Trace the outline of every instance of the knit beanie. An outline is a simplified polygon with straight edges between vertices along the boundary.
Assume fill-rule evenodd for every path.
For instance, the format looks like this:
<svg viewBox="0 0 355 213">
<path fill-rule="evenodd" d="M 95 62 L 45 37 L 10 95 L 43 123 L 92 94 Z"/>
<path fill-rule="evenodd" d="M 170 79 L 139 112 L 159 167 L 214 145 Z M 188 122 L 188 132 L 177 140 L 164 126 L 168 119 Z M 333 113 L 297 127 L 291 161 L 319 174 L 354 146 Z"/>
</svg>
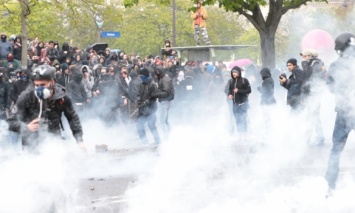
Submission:
<svg viewBox="0 0 355 213">
<path fill-rule="evenodd" d="M 295 66 L 297 65 L 297 60 L 294 58 L 292 58 L 288 60 L 286 64 L 286 66 L 289 62 L 290 63 Z"/>
</svg>

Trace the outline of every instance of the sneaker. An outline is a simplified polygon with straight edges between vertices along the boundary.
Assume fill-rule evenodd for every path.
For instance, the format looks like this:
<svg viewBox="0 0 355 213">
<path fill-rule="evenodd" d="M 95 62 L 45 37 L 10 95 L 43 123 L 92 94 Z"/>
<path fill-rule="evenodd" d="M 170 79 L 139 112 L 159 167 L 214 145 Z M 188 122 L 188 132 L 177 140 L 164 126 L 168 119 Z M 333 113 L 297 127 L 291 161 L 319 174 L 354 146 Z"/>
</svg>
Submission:
<svg viewBox="0 0 355 213">
<path fill-rule="evenodd" d="M 332 188 L 328 188 L 327 195 L 326 193 L 326 198 L 332 197 L 334 194 L 334 189 Z"/>
</svg>

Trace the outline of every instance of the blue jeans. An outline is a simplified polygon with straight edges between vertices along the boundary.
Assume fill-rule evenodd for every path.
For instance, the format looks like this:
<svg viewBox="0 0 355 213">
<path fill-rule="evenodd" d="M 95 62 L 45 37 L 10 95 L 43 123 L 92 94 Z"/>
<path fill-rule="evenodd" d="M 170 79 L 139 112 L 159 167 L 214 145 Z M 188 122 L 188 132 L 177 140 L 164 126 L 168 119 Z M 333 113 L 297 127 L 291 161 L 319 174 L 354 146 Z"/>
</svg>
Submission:
<svg viewBox="0 0 355 213">
<path fill-rule="evenodd" d="M 170 101 L 162 101 L 160 102 L 159 103 L 159 108 L 158 106 L 159 114 L 160 123 L 163 133 L 165 134 L 169 132 L 170 128 L 170 126 L 168 120 L 168 115 L 170 107 Z"/>
<path fill-rule="evenodd" d="M 241 104 L 234 104 L 233 107 L 233 113 L 236 121 L 237 129 L 239 133 L 246 133 L 247 131 L 247 115 L 248 103 L 243 103 Z"/>
<path fill-rule="evenodd" d="M 140 115 L 138 116 L 136 125 L 138 132 L 139 137 L 143 143 L 147 144 L 148 142 L 148 140 L 146 136 L 145 128 L 145 124 L 146 122 L 154 138 L 156 144 L 158 144 L 160 143 L 160 139 L 156 126 L 156 114 L 155 112 L 147 115 Z"/>
<path fill-rule="evenodd" d="M 337 113 L 332 139 L 333 141 L 333 145 L 328 161 L 328 166 L 326 174 L 326 177 L 325 177 L 328 182 L 329 187 L 334 189 L 336 185 L 337 177 L 338 179 L 339 167 L 340 157 L 341 153 L 343 150 L 347 140 L 349 134 L 351 130 L 355 127 L 355 123 L 354 118 L 345 115 L 341 113 Z"/>
</svg>

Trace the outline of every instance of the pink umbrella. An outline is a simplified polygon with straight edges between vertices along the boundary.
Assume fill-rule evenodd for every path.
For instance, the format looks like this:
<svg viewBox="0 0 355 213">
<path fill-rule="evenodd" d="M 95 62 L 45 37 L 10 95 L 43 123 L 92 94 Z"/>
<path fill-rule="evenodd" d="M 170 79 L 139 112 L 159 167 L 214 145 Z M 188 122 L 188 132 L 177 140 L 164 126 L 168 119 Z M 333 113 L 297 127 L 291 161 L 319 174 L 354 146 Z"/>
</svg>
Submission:
<svg viewBox="0 0 355 213">
<path fill-rule="evenodd" d="M 235 61 L 230 63 L 229 66 L 229 68 L 234 68 L 232 67 L 237 66 L 242 67 L 247 66 L 253 63 L 251 59 L 239 59 Z"/>
<path fill-rule="evenodd" d="M 326 31 L 318 29 L 310 31 L 306 34 L 305 34 L 302 40 L 301 46 L 302 50 L 306 49 L 308 48 L 317 50 L 319 57 L 323 60 L 327 61 L 332 59 L 334 53 L 335 53 L 334 49 L 334 45 L 335 43 L 333 37 Z"/>
</svg>

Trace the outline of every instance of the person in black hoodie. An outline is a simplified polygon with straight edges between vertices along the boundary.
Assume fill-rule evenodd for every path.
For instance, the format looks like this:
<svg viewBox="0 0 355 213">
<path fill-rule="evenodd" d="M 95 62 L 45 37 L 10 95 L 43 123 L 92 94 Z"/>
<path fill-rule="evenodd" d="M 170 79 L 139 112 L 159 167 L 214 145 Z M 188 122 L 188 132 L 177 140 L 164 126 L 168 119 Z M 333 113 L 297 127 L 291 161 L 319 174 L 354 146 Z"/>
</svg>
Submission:
<svg viewBox="0 0 355 213">
<path fill-rule="evenodd" d="M 276 101 L 274 97 L 274 81 L 272 77 L 270 69 L 266 68 L 262 68 L 260 72 L 260 73 L 262 80 L 262 85 L 256 88 L 261 94 L 261 99 L 260 103 L 262 107 L 265 128 L 262 128 L 265 130 L 264 135 L 266 136 L 269 131 L 269 128 L 271 120 L 271 114 L 272 112 L 270 107 L 271 107 L 276 104 Z"/>
<path fill-rule="evenodd" d="M 17 36 L 15 39 L 13 47 L 13 51 L 14 57 L 16 60 L 21 61 L 22 53 L 22 40 L 21 36 Z"/>
<path fill-rule="evenodd" d="M 29 87 L 21 94 L 16 103 L 12 112 L 12 115 L 6 120 L 9 124 L 9 130 L 12 131 L 21 133 L 23 148 L 34 152 L 43 138 L 41 135 L 45 131 L 55 136 L 60 136 L 61 130 L 61 117 L 63 113 L 67 119 L 73 135 L 81 149 L 85 152 L 87 151 L 83 142 L 83 133 L 81 124 L 79 118 L 74 109 L 71 101 L 63 87 L 55 83 L 54 79 L 55 75 L 55 68 L 45 65 L 40 65 L 34 69 L 32 75 L 33 87 Z"/>
<path fill-rule="evenodd" d="M 6 81 L 6 77 L 4 71 L 6 70 L 2 69 L 0 72 L 0 120 L 6 119 L 6 109 L 7 111 L 10 107 L 10 103 L 9 92 L 10 86 L 8 82 Z"/>
<path fill-rule="evenodd" d="M 159 100 L 159 112 L 160 124 L 164 134 L 168 134 L 170 130 L 170 127 L 168 119 L 169 111 L 171 105 L 171 101 L 174 99 L 175 93 L 172 80 L 167 73 L 165 69 L 161 66 L 158 66 L 154 69 L 158 84 L 158 92 L 157 96 Z"/>
<path fill-rule="evenodd" d="M 142 82 L 142 81 L 138 74 L 136 70 L 131 70 L 130 74 L 131 80 L 129 83 L 128 88 L 128 97 L 130 101 L 129 113 L 130 119 L 135 120 L 136 120 L 138 116 L 138 113 L 137 102 L 140 85 Z"/>
<path fill-rule="evenodd" d="M 82 83 L 83 76 L 82 72 L 76 68 L 74 68 L 70 71 L 72 71 L 72 79 L 69 83 L 69 97 L 70 97 L 76 111 L 78 113 L 82 114 L 84 110 L 84 107 L 85 103 L 89 102 L 89 98 L 88 100 L 87 95 L 83 81 Z"/>
<path fill-rule="evenodd" d="M 270 70 L 267 68 L 263 68 L 260 72 L 260 74 L 262 78 L 262 85 L 257 88 L 257 89 L 261 94 L 261 100 L 260 104 L 263 105 L 272 105 L 276 103 L 276 101 L 274 97 L 274 82 L 272 78 Z"/>
<path fill-rule="evenodd" d="M 14 83 L 10 93 L 11 99 L 14 102 L 12 103 L 16 103 L 17 100 L 20 94 L 24 91 L 25 91 L 28 86 L 32 84 L 31 80 L 30 79 L 30 71 L 26 69 L 27 70 L 18 70 L 19 73 L 20 71 L 20 78 Z"/>
<path fill-rule="evenodd" d="M 59 55 L 59 60 L 60 64 L 67 63 L 66 60 L 68 58 L 70 58 L 72 62 L 73 58 L 73 54 L 71 49 L 68 43 L 66 42 L 64 42 L 62 46 L 62 48 Z"/>
<path fill-rule="evenodd" d="M 231 69 L 231 78 L 228 82 L 226 88 L 229 100 L 233 100 L 233 113 L 235 118 L 239 136 L 241 140 L 246 140 L 247 126 L 247 113 L 249 106 L 248 97 L 251 92 L 251 88 L 248 79 L 241 77 L 241 67 L 236 66 Z"/>
<path fill-rule="evenodd" d="M 65 90 L 68 91 L 69 91 L 69 83 L 72 78 L 69 68 L 68 64 L 64 63 L 63 65 L 62 63 L 62 80 L 58 82 L 67 89 Z"/>
<path fill-rule="evenodd" d="M 157 130 L 156 125 L 157 98 L 156 94 L 158 90 L 156 83 L 152 79 L 149 70 L 146 68 L 144 68 L 139 72 L 142 83 L 140 84 L 138 96 L 139 96 L 138 103 L 138 114 L 137 123 L 136 123 L 139 136 L 144 145 L 148 145 L 148 140 L 146 136 L 145 127 L 146 122 L 150 130 L 153 135 L 156 145 L 160 144 L 160 137 Z"/>
<path fill-rule="evenodd" d="M 121 118 L 119 114 L 120 108 L 123 104 L 122 94 L 125 90 L 120 81 L 116 80 L 113 74 L 108 73 L 104 73 L 106 74 L 102 74 L 101 78 L 98 84 L 98 89 L 100 92 L 99 98 L 96 106 L 99 108 L 100 106 L 99 112 L 101 117 L 103 121 L 105 121 L 107 125 L 115 124 L 117 122 L 122 122 Z M 104 105 L 104 109 L 100 108 Z"/>
<path fill-rule="evenodd" d="M 302 96 L 302 85 L 304 77 L 303 70 L 300 69 L 297 64 L 297 60 L 293 58 L 292 58 L 288 60 L 286 64 L 288 69 L 292 74 L 290 75 L 288 79 L 284 75 L 280 75 L 280 79 L 279 79 L 281 86 L 288 90 L 287 95 L 287 104 L 290 105 L 292 113 L 293 112 L 297 112 L 303 109 L 302 99 L 301 94 Z"/>
</svg>

